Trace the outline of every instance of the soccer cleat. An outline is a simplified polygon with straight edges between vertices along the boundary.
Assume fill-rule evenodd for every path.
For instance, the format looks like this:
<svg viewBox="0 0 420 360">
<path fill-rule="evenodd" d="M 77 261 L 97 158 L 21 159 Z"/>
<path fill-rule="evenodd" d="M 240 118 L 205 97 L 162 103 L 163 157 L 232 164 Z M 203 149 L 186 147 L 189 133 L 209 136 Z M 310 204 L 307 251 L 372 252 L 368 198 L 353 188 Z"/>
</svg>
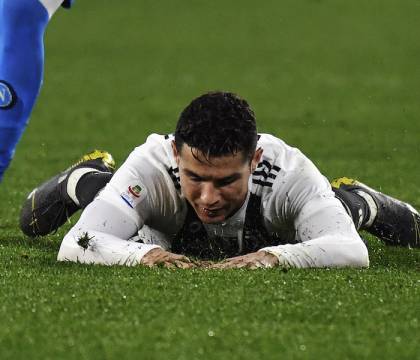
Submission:
<svg viewBox="0 0 420 360">
<path fill-rule="evenodd" d="M 74 0 L 64 0 L 61 6 L 64 8 L 68 9 L 72 7 Z"/>
<path fill-rule="evenodd" d="M 361 228 L 365 230 L 379 238 L 389 245 L 416 247 L 420 247 L 420 214 L 409 204 L 396 199 L 377 191 L 358 181 L 350 178 L 342 177 L 331 182 L 332 188 L 347 191 L 358 195 L 365 200 L 370 211 L 369 216 Z"/>
<path fill-rule="evenodd" d="M 46 235 L 58 229 L 72 215 L 78 210 L 83 207 L 94 198 L 99 190 L 109 181 L 115 169 L 115 163 L 110 153 L 103 151 L 96 150 L 83 156 L 80 160 L 64 171 L 45 182 L 30 193 L 24 203 L 21 211 L 20 220 L 20 229 L 27 235 L 32 237 Z M 95 175 L 102 175 L 95 183 L 95 187 L 89 187 L 90 195 L 85 197 L 82 205 L 76 195 L 76 187 L 78 182 L 83 176 L 88 174 Z"/>
</svg>

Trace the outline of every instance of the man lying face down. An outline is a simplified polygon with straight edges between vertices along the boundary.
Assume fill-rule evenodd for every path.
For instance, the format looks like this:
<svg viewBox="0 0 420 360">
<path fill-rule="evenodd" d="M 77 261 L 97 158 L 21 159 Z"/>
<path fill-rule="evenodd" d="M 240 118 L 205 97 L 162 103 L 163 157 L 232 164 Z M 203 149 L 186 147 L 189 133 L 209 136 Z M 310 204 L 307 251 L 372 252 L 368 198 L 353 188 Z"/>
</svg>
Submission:
<svg viewBox="0 0 420 360">
<path fill-rule="evenodd" d="M 299 267 L 367 267 L 369 263 L 368 251 L 357 230 L 365 229 L 391 245 L 419 246 L 419 214 L 411 206 L 378 192 L 355 180 L 343 178 L 334 181 L 331 185 L 310 160 L 298 150 L 269 134 L 257 134 L 254 112 L 245 100 L 230 92 L 210 92 L 195 99 L 181 112 L 174 135 L 150 135 L 145 143 L 135 149 L 117 171 L 113 174 L 113 159 L 108 153 L 96 151 L 83 157 L 76 165 L 57 175 L 31 192 L 23 206 L 21 220 L 21 229 L 30 236 L 44 235 L 56 229 L 75 211 L 84 208 L 81 218 L 64 237 L 58 255 L 58 260 L 109 265 L 160 265 L 185 268 L 201 266 L 220 268 Z"/>
</svg>

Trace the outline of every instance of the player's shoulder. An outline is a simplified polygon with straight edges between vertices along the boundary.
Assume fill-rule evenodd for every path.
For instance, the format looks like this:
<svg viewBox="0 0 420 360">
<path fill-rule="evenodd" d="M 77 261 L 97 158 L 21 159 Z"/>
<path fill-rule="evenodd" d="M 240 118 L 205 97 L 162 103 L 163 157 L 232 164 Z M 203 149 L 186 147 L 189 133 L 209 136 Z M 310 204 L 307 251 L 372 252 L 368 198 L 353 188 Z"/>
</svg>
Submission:
<svg viewBox="0 0 420 360">
<path fill-rule="evenodd" d="M 292 189 L 295 189 L 299 183 L 305 187 L 324 182 L 323 177 L 311 160 L 304 155 L 298 148 L 290 146 L 280 139 L 270 134 L 260 134 L 257 146 L 263 150 L 262 158 L 255 171 L 252 178 L 253 186 L 253 192 L 265 196 L 272 195 L 273 193 L 282 194 L 290 194 Z"/>
<path fill-rule="evenodd" d="M 140 178 L 152 188 L 159 187 L 175 187 L 176 191 L 180 189 L 179 181 L 178 168 L 172 150 L 171 144 L 173 139 L 173 135 L 150 134 L 144 143 L 133 150 L 119 170 L 132 176 Z"/>
<path fill-rule="evenodd" d="M 279 138 L 269 134 L 260 134 L 257 146 L 263 150 L 262 160 L 264 160 L 274 166 L 280 167 L 286 175 L 294 172 L 297 170 L 301 170 L 305 168 L 309 169 L 313 169 L 314 165 L 310 159 L 297 148 L 289 145 Z"/>
<path fill-rule="evenodd" d="M 148 167 L 149 169 L 162 167 L 169 168 L 175 165 L 175 158 L 174 158 L 171 144 L 173 136 L 171 135 L 161 135 L 156 133 L 149 135 L 144 143 L 136 147 L 129 155 L 127 161 L 136 164 L 147 164 L 146 171 Z"/>
<path fill-rule="evenodd" d="M 173 135 L 165 135 L 153 133 L 147 137 L 145 142 L 134 149 L 134 152 L 139 155 L 148 156 L 161 156 L 172 157 L 172 148 L 171 144 L 173 139 Z"/>
<path fill-rule="evenodd" d="M 299 149 L 295 147 L 289 145 L 281 139 L 275 136 L 270 134 L 263 133 L 258 135 L 258 139 L 257 146 L 263 149 L 263 158 L 268 161 L 273 162 L 281 163 L 282 162 L 288 162 L 291 160 L 299 160 L 305 157 Z"/>
</svg>

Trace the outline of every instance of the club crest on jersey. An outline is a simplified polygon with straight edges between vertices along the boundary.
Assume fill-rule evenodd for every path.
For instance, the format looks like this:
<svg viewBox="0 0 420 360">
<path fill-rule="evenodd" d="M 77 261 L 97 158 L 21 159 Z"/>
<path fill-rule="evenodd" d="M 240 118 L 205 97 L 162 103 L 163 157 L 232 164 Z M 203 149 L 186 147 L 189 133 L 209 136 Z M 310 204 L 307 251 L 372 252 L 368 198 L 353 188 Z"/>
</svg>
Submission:
<svg viewBox="0 0 420 360">
<path fill-rule="evenodd" d="M 12 107 L 16 102 L 16 95 L 11 85 L 4 81 L 0 80 L 0 109 L 8 109 Z"/>
<path fill-rule="evenodd" d="M 127 190 L 121 193 L 121 197 L 129 206 L 133 208 L 141 202 L 141 200 L 146 196 L 144 187 L 138 184 L 135 185 L 130 185 Z"/>
</svg>

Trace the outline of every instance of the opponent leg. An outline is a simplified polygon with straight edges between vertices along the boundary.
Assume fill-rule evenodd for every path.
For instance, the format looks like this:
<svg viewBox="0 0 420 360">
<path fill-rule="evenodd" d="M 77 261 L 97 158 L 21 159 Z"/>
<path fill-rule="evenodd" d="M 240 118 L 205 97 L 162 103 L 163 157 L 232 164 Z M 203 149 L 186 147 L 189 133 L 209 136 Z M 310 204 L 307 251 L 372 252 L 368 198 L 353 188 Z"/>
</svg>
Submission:
<svg viewBox="0 0 420 360">
<path fill-rule="evenodd" d="M 334 180 L 331 184 L 336 196 L 343 204 L 347 211 L 352 217 L 357 229 L 365 230 L 379 238 L 389 245 L 420 247 L 420 215 L 411 205 L 403 202 L 370 188 L 364 184 L 355 180 L 344 177 Z"/>
<path fill-rule="evenodd" d="M 0 0 L 0 181 L 13 156 L 17 144 L 25 128 L 41 86 L 44 60 L 43 38 L 44 32 L 50 18 L 64 0 Z"/>
<path fill-rule="evenodd" d="M 94 198 L 98 192 L 108 183 L 112 176 L 115 167 L 115 163 L 111 155 L 106 152 L 96 150 L 86 155 L 85 155 L 74 165 L 45 182 L 30 193 L 26 199 L 21 210 L 20 221 L 20 228 L 27 235 L 32 237 L 46 235 L 56 230 L 72 215 L 78 210 L 87 206 Z"/>
</svg>

